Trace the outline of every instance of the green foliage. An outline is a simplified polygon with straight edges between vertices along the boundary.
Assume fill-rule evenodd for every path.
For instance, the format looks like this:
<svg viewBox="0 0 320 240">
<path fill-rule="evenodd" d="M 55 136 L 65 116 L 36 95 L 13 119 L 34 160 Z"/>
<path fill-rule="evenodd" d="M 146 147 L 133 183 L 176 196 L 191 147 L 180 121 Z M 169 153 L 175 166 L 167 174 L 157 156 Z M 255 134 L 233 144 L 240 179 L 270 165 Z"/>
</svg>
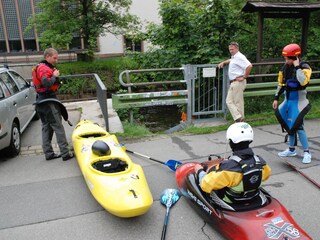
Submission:
<svg viewBox="0 0 320 240">
<path fill-rule="evenodd" d="M 182 64 L 192 64 L 217 63 L 229 57 L 228 44 L 231 41 L 236 41 L 240 43 L 241 50 L 252 62 L 256 62 L 258 18 L 258 13 L 245 13 L 241 10 L 245 5 L 247 1 L 243 0 L 193 0 L 189 1 L 175 0 L 161 0 L 159 13 L 162 19 L 162 24 L 153 24 L 148 25 L 147 32 L 141 36 L 151 42 L 155 47 L 150 52 L 141 54 L 135 57 L 143 68 L 168 67 L 176 67 Z M 294 42 L 301 44 L 301 40 L 302 20 L 293 18 L 265 18 L 263 32 L 263 59 L 277 59 L 281 58 L 281 50 L 286 44 Z M 311 59 L 320 55 L 320 46 L 318 42 L 318 37 L 320 33 L 320 16 L 317 11 L 310 14 L 308 46 L 306 58 Z"/>
<path fill-rule="evenodd" d="M 310 14 L 310 25 L 308 33 L 308 47 L 306 55 L 306 58 L 311 59 L 318 58 L 320 54 L 320 46 L 319 42 L 320 28 L 320 16 L 319 11 L 315 11 Z"/>
<path fill-rule="evenodd" d="M 155 50 L 155 55 L 164 57 L 168 63 L 176 65 L 198 63 L 208 63 L 212 59 L 222 54 L 224 48 L 227 52 L 227 41 L 232 37 L 233 33 L 235 18 L 229 1 L 214 0 L 210 2 L 202 0 L 195 0 L 187 2 L 179 0 L 172 0 L 170 1 L 162 1 L 160 7 L 160 14 L 162 18 L 162 25 L 150 24 L 148 27 L 148 31 L 145 37 L 156 46 L 160 46 L 160 49 Z"/>
<path fill-rule="evenodd" d="M 271 106 L 273 101 L 272 99 L 264 98 L 257 100 L 253 100 L 256 98 L 251 98 L 250 102 L 250 105 L 246 105 L 245 106 L 246 116 L 246 120 L 251 126 L 255 127 L 264 125 L 275 124 L 279 124 L 277 119 Z M 225 130 L 234 122 L 231 120 L 226 123 L 226 124 L 218 126 L 208 127 L 197 127 L 192 125 L 183 130 L 178 134 L 207 134 Z M 320 102 L 319 93 L 313 92 L 315 93 L 309 93 L 308 96 L 312 106 L 311 110 L 305 117 L 305 119 L 316 119 L 320 118 Z M 260 105 L 265 106 L 264 111 L 262 107 L 259 112 L 255 112 L 250 109 L 254 104 L 252 103 L 255 101 L 260 103 L 254 105 Z M 246 98 L 246 104 L 248 99 L 250 98 Z"/>
<path fill-rule="evenodd" d="M 100 60 L 96 60 L 93 62 L 72 62 L 58 63 L 57 67 L 62 75 L 66 75 L 85 74 L 94 73 L 98 74 L 101 79 L 107 87 L 107 91 L 117 91 L 122 88 L 119 83 L 118 77 L 120 73 L 124 70 L 129 69 L 134 69 L 138 66 L 128 57 L 120 57 L 118 58 L 113 58 Z M 77 92 L 77 84 L 73 85 L 71 81 L 78 81 L 73 79 L 69 79 L 68 87 L 69 91 L 73 92 Z M 87 82 L 90 86 L 94 81 L 92 77 L 90 82 L 87 78 Z"/>
<path fill-rule="evenodd" d="M 70 94 L 76 96 L 84 92 L 84 90 L 88 91 L 88 89 L 95 89 L 95 83 L 94 81 L 90 81 L 90 79 L 86 78 L 72 78 L 68 79 L 64 79 L 61 84 L 59 88 L 59 93 L 64 94 Z"/>
<path fill-rule="evenodd" d="M 84 45 L 87 50 L 85 53 L 89 56 L 93 56 L 93 51 L 96 47 L 96 38 L 108 32 L 113 33 L 119 33 L 135 31 L 139 28 L 139 24 L 137 17 L 128 12 L 131 5 L 131 0 L 96 1 L 94 0 L 52 0 L 48 1 L 39 1 L 37 4 L 37 13 L 29 19 L 29 26 L 26 31 L 31 31 L 34 27 L 40 35 L 39 41 L 43 49 L 50 46 L 57 48 L 66 48 L 75 36 L 80 36 L 84 41 Z"/>
<path fill-rule="evenodd" d="M 254 97 L 249 97 L 245 98 L 245 115 L 250 114 L 257 114 L 265 112 L 273 112 L 272 105 L 273 99 L 274 101 L 274 96 L 258 96 Z"/>
<path fill-rule="evenodd" d="M 130 115 L 131 113 L 134 117 L 134 123 L 136 124 L 140 124 L 143 119 L 144 119 L 143 115 L 140 114 L 139 109 L 140 108 L 131 108 L 129 109 L 119 109 L 118 108 L 117 113 L 122 123 L 123 122 L 130 122 Z"/>
<path fill-rule="evenodd" d="M 131 139 L 144 137 L 153 135 L 144 125 L 132 124 L 127 122 L 123 122 L 124 133 L 118 133 L 117 136 L 118 136 Z"/>
<path fill-rule="evenodd" d="M 196 135 L 205 134 L 214 133 L 225 130 L 231 125 L 229 124 L 225 124 L 223 125 L 212 127 L 197 127 L 193 125 L 188 126 L 188 127 L 181 131 L 182 134 L 192 134 Z"/>
</svg>

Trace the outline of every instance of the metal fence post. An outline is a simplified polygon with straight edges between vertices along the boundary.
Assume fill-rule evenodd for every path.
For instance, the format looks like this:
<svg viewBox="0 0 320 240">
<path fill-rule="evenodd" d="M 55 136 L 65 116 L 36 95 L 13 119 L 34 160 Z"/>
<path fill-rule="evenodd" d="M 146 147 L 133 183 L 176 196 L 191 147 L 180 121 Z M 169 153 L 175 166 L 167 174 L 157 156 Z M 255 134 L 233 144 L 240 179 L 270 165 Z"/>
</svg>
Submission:
<svg viewBox="0 0 320 240">
<path fill-rule="evenodd" d="M 188 94 L 187 105 L 187 122 L 189 125 L 192 121 L 192 67 L 189 63 L 188 65 L 183 65 L 184 80 L 186 81 Z"/>
<path fill-rule="evenodd" d="M 96 85 L 97 99 L 99 103 L 105 122 L 107 132 L 108 131 L 109 131 L 108 111 L 107 100 L 107 89 L 106 87 L 100 78 L 97 74 L 93 74 L 95 78 L 96 82 Z"/>
<path fill-rule="evenodd" d="M 222 96 L 223 100 L 222 103 L 222 107 L 224 114 L 224 119 L 228 118 L 227 117 L 227 113 L 228 109 L 226 105 L 226 98 L 229 86 L 228 70 L 229 66 L 230 65 L 224 65 L 223 70 L 223 89 Z"/>
</svg>

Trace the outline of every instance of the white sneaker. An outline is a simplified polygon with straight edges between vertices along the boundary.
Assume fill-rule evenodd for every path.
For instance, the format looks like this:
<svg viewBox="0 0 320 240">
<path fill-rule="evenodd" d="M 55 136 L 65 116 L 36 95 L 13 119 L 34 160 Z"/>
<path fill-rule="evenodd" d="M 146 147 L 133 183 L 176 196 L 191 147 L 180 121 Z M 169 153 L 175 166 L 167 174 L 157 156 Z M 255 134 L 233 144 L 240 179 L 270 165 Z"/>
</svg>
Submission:
<svg viewBox="0 0 320 240">
<path fill-rule="evenodd" d="M 304 152 L 304 156 L 302 162 L 302 163 L 307 164 L 311 163 L 311 154 L 308 152 Z"/>
<path fill-rule="evenodd" d="M 293 152 L 288 149 L 284 150 L 286 151 L 280 152 L 279 151 L 278 156 L 283 157 L 287 157 L 296 156 L 297 154 L 295 150 Z"/>
</svg>

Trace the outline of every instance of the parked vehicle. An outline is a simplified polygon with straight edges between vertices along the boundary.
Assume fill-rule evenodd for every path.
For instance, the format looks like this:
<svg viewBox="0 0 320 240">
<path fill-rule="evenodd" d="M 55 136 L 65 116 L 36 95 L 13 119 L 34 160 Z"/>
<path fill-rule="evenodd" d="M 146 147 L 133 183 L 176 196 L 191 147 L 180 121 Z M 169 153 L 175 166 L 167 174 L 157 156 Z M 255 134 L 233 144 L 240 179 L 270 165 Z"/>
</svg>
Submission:
<svg viewBox="0 0 320 240">
<path fill-rule="evenodd" d="M 36 101 L 36 92 L 32 82 L 30 83 L 13 70 L 6 67 L 0 68 L 0 150 L 4 150 L 9 156 L 15 156 L 20 153 L 21 145 L 21 135 L 27 127 L 31 120 L 40 118 L 36 113 L 34 102 Z"/>
</svg>

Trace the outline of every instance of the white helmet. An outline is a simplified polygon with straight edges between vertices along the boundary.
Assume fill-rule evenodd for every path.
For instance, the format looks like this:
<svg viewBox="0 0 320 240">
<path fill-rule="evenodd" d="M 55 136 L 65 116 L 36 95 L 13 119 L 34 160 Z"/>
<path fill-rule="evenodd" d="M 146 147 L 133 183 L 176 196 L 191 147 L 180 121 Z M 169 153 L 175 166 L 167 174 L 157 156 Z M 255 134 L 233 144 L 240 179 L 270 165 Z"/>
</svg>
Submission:
<svg viewBox="0 0 320 240">
<path fill-rule="evenodd" d="M 227 140 L 232 140 L 232 142 L 237 144 L 237 143 L 245 141 L 253 141 L 253 130 L 249 124 L 244 122 L 238 122 L 233 124 L 227 129 L 226 136 Z"/>
</svg>

